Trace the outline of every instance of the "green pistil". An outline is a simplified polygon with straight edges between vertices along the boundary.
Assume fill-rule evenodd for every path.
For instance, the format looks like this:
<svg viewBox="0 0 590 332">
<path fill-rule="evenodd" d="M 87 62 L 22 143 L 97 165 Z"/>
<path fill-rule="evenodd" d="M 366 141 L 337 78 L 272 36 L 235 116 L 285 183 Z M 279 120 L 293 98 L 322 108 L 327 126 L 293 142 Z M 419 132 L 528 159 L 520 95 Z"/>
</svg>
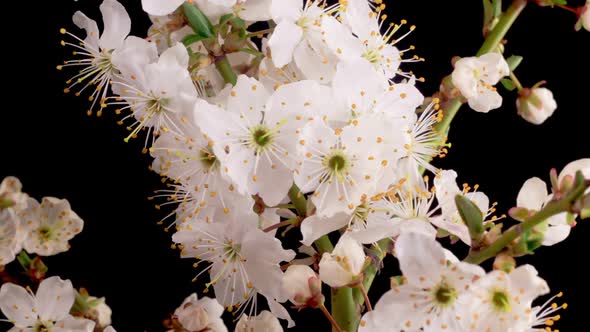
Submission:
<svg viewBox="0 0 590 332">
<path fill-rule="evenodd" d="M 504 312 L 506 313 L 511 311 L 511 307 L 509 298 L 507 294 L 505 292 L 501 291 L 495 291 L 492 296 L 492 300 L 491 301 L 494 307 L 497 311 Z"/>
<path fill-rule="evenodd" d="M 210 151 L 205 149 L 201 149 L 203 150 L 200 150 L 199 160 L 203 161 L 202 162 L 208 169 L 213 167 L 215 164 L 217 160 L 215 155 Z"/>
<path fill-rule="evenodd" d="M 52 233 L 51 229 L 49 227 L 45 226 L 42 227 L 38 229 L 38 233 L 40 237 L 43 241 L 48 241 L 51 239 Z"/>
<path fill-rule="evenodd" d="M 258 147 L 263 148 L 270 143 L 271 139 L 271 133 L 267 128 L 263 127 L 259 127 L 259 128 L 254 129 L 252 133 L 253 140 Z"/>
<path fill-rule="evenodd" d="M 437 302 L 440 306 L 449 306 L 453 304 L 457 297 L 457 293 L 455 289 L 446 285 L 441 285 L 436 291 L 434 295 Z"/>
</svg>

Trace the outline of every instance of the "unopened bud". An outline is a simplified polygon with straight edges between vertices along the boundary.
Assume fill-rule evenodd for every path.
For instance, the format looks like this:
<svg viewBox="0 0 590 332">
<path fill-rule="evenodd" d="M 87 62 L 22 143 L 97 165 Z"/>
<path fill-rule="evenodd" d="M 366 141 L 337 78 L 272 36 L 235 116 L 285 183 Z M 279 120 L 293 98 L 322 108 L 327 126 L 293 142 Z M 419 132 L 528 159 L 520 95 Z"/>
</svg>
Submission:
<svg viewBox="0 0 590 332">
<path fill-rule="evenodd" d="M 529 122 L 538 125 L 542 123 L 551 116 L 557 107 L 557 104 L 553 97 L 552 92 L 546 88 L 536 87 L 538 88 L 524 89 L 522 90 L 516 102 L 517 109 L 519 115 Z"/>
<path fill-rule="evenodd" d="M 309 266 L 303 265 L 290 265 L 285 273 L 283 277 L 283 288 L 287 294 L 291 302 L 300 307 L 310 307 L 314 308 L 323 304 L 324 298 L 321 292 L 321 281 L 317 275 Z"/>
</svg>

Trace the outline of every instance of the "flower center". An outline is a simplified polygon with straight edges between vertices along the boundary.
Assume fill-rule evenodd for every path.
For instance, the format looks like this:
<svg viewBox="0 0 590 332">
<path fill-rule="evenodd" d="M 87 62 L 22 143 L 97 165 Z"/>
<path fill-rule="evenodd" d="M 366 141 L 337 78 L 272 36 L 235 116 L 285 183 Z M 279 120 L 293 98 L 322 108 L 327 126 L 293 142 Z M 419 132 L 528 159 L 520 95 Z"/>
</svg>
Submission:
<svg viewBox="0 0 590 332">
<path fill-rule="evenodd" d="M 44 322 L 38 322 L 33 331 L 36 332 L 47 332 L 51 331 L 52 324 Z"/>
<path fill-rule="evenodd" d="M 274 131 L 270 129 L 264 125 L 258 125 L 251 128 L 250 133 L 251 137 L 249 139 L 249 143 L 255 150 L 258 154 L 262 152 L 272 143 Z"/>
<path fill-rule="evenodd" d="M 42 241 L 49 241 L 51 237 L 52 233 L 51 229 L 49 227 L 45 226 L 38 228 L 38 234 Z"/>
<path fill-rule="evenodd" d="M 347 165 L 346 164 L 346 160 L 344 156 L 342 155 L 336 154 L 338 155 L 332 155 L 328 160 L 328 168 L 334 173 L 342 171 Z"/>
<path fill-rule="evenodd" d="M 494 291 L 491 298 L 491 302 L 495 310 L 506 313 L 511 311 L 510 299 L 509 298 L 508 294 L 504 291 Z"/>
<path fill-rule="evenodd" d="M 199 158 L 205 167 L 205 168 L 209 169 L 214 167 L 217 161 L 217 159 L 213 152 L 208 149 L 201 149 L 199 153 Z"/>
<path fill-rule="evenodd" d="M 369 49 L 361 56 L 373 64 L 378 64 L 380 61 L 381 57 L 379 51 L 376 49 Z"/>
<path fill-rule="evenodd" d="M 441 306 L 448 306 L 452 305 L 455 301 L 457 297 L 457 291 L 453 288 L 445 284 L 441 284 L 438 288 L 434 293 L 434 297 L 437 303 Z"/>
<path fill-rule="evenodd" d="M 236 244 L 231 240 L 227 242 L 226 242 L 224 246 L 223 250 L 226 254 L 227 259 L 231 261 L 235 261 L 239 260 L 240 256 L 241 245 L 240 244 Z"/>
<path fill-rule="evenodd" d="M 9 199 L 7 199 L 3 198 L 0 194 L 0 210 L 6 208 L 8 208 L 15 205 L 15 202 Z"/>
</svg>

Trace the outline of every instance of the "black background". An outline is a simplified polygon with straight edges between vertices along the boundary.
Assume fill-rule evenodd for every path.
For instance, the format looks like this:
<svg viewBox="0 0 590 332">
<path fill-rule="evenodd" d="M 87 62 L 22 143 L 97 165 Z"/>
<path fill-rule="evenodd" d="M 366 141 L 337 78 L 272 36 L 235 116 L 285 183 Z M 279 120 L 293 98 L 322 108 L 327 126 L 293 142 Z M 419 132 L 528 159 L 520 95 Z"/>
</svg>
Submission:
<svg viewBox="0 0 590 332">
<path fill-rule="evenodd" d="M 203 285 L 190 283 L 196 272 L 190 260 L 181 260 L 176 251 L 170 249 L 170 237 L 156 223 L 162 216 L 145 197 L 162 187 L 158 177 L 148 170 L 149 158 L 141 153 L 142 141 L 124 143 L 125 129 L 116 125 L 117 116 L 108 111 L 100 118 L 85 116 L 88 103 L 84 97 L 63 94 L 64 81 L 73 73 L 56 71 L 55 66 L 71 55 L 71 50 L 60 46 L 59 28 L 64 27 L 82 36 L 71 22 L 71 15 L 79 9 L 100 23 L 99 0 L 58 1 L 20 2 L 14 11 L 5 12 L 1 21 L 3 34 L 2 101 L 0 112 L 0 177 L 14 175 L 22 180 L 26 192 L 38 199 L 44 196 L 67 198 L 76 212 L 86 221 L 84 231 L 74 239 L 70 252 L 46 259 L 51 274 L 72 280 L 75 286 L 88 288 L 93 295 L 105 296 L 113 311 L 113 324 L 120 331 L 162 331 L 161 322 L 192 292 L 202 290 Z M 556 114 L 541 126 L 529 124 L 517 116 L 514 104 L 514 93 L 504 93 L 504 107 L 486 114 L 480 114 L 463 107 L 453 124 L 449 139 L 453 144 L 447 158 L 436 162 L 438 166 L 457 169 L 460 182 L 478 183 L 491 200 L 499 202 L 498 212 L 502 213 L 514 205 L 518 191 L 525 180 L 535 175 L 547 180 L 551 167 L 563 168 L 569 161 L 590 156 L 589 134 L 590 58 L 590 32 L 574 32 L 575 15 L 559 9 L 542 8 L 530 4 L 508 35 L 507 55 L 518 54 L 526 58 L 516 72 L 523 83 L 529 86 L 546 79 L 558 102 Z M 435 92 L 441 79 L 452 70 L 450 60 L 454 55 L 465 56 L 474 54 L 481 43 L 481 1 L 398 1 L 388 1 L 388 18 L 397 21 L 404 19 L 418 26 L 401 47 L 415 44 L 419 55 L 426 58 L 427 62 L 404 67 L 427 79 L 420 87 L 425 95 Z M 534 264 L 555 293 L 562 290 L 569 305 L 557 327 L 563 331 L 585 331 L 589 290 L 587 274 L 590 225 L 581 221 L 565 242 L 538 250 L 536 255 L 518 260 Z M 299 324 L 293 331 L 328 331 L 329 325 L 317 311 L 305 310 L 293 316 Z M 132 33 L 144 37 L 150 20 L 140 10 L 140 0 L 122 1 L 132 15 Z M 386 288 L 387 279 L 384 274 L 369 293 L 374 302 Z"/>
</svg>

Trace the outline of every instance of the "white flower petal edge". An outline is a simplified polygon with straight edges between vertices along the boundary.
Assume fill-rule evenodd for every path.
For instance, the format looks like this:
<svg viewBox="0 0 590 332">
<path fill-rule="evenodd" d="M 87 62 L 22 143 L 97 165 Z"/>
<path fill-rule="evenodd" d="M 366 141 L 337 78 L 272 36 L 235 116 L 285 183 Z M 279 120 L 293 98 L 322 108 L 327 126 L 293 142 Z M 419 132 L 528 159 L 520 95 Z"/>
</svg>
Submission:
<svg viewBox="0 0 590 332">
<path fill-rule="evenodd" d="M 339 240 L 332 253 L 324 253 L 319 264 L 320 279 L 327 284 L 336 288 L 352 284 L 358 280 L 362 271 L 363 266 L 365 262 L 365 256 L 363 248 L 360 244 L 349 236 L 343 235 Z"/>
<path fill-rule="evenodd" d="M 142 6 L 143 10 L 149 14 L 157 16 L 162 16 L 167 15 L 173 12 L 186 1 L 184 0 L 142 0 Z"/>
</svg>

